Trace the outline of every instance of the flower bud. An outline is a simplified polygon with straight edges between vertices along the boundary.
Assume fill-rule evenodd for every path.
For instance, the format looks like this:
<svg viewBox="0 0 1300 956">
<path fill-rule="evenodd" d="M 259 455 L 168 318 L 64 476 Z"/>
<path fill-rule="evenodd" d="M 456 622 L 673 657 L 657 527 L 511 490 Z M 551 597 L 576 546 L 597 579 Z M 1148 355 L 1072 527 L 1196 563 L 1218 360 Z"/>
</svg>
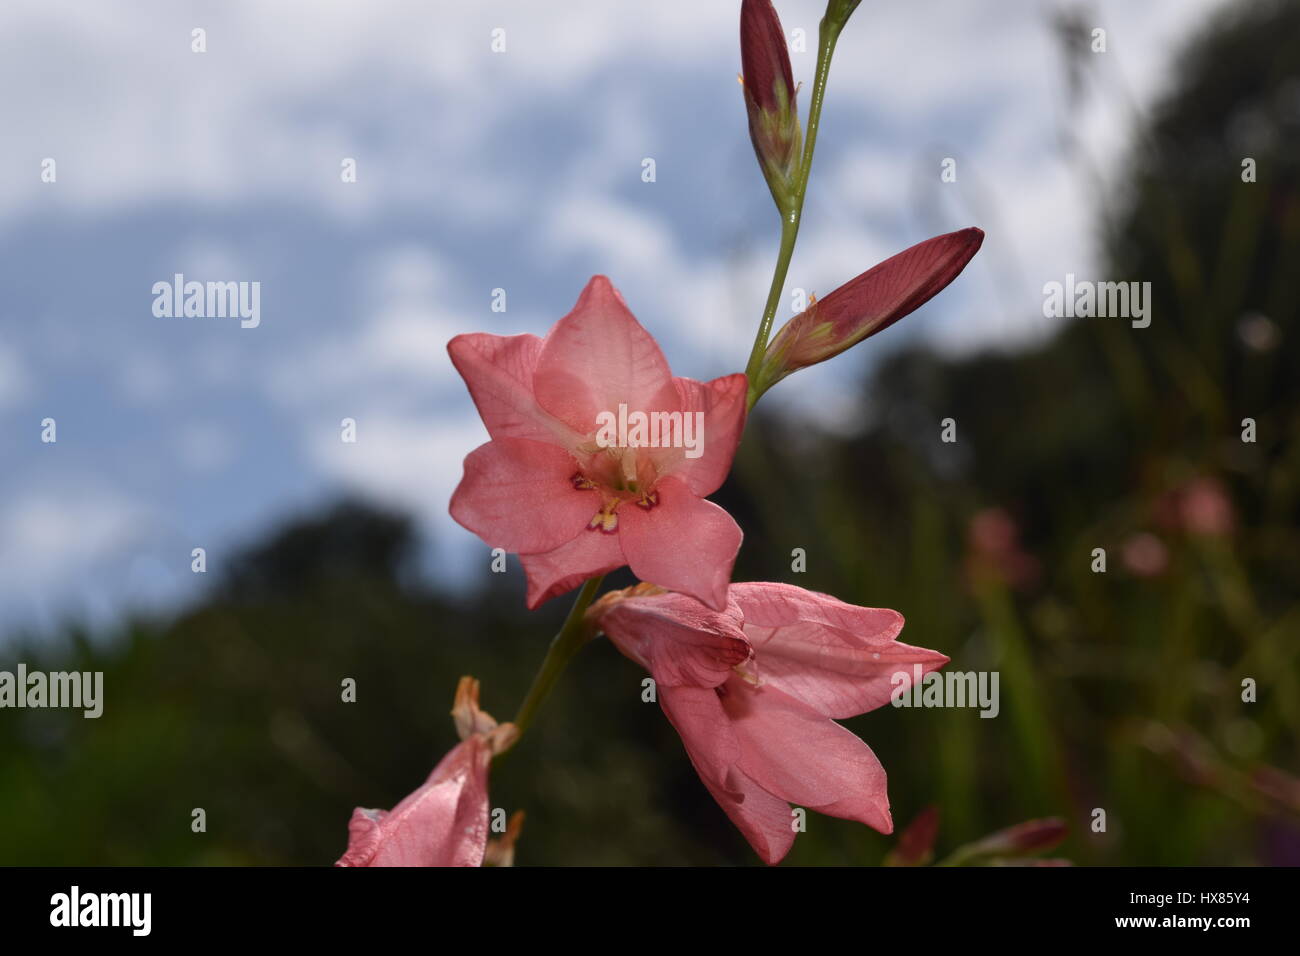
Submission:
<svg viewBox="0 0 1300 956">
<path fill-rule="evenodd" d="M 800 160 L 802 135 L 797 112 L 796 95 L 790 58 L 782 27 L 770 0 L 744 0 L 741 11 L 740 32 L 744 95 L 748 114 L 750 134 L 760 166 L 779 209 L 786 210 L 793 200 L 795 180 Z"/>
<path fill-rule="evenodd" d="M 897 845 L 886 857 L 882 865 L 889 866 L 925 866 L 933 859 L 933 850 L 939 827 L 939 812 L 936 806 L 931 805 L 922 810 L 913 820 L 899 837 Z"/>
<path fill-rule="evenodd" d="M 1050 849 L 1061 843 L 1068 834 L 1068 826 L 1060 818 L 1043 818 L 1024 822 L 993 833 L 975 842 L 959 847 L 944 863 L 950 866 L 975 865 L 991 865 L 994 860 L 1015 861 L 1016 865 L 1027 865 L 1026 856 Z M 1053 861 L 1053 865 L 1070 865 L 1062 861 Z"/>
<path fill-rule="evenodd" d="M 925 303 L 956 278 L 979 249 L 985 233 L 973 227 L 926 240 L 882 262 L 812 304 L 782 327 L 769 344 L 758 378 L 756 391 L 760 393 L 792 372 L 826 360 L 893 324 Z"/>
</svg>

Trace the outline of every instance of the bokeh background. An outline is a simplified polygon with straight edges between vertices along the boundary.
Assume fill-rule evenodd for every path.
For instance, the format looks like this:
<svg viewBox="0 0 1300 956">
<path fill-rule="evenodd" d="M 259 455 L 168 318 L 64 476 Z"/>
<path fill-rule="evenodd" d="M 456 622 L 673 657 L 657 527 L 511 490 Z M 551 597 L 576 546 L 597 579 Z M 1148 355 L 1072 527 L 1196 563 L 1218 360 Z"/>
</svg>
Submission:
<svg viewBox="0 0 1300 956">
<path fill-rule="evenodd" d="M 393 806 L 455 740 L 447 709 L 460 674 L 482 678 L 485 708 L 504 720 L 518 703 L 569 601 L 524 613 L 519 565 L 492 575 L 487 548 L 445 516 L 462 457 L 486 437 L 443 349 L 457 331 L 544 332 L 596 271 L 610 275 L 681 374 L 710 378 L 743 365 L 775 257 L 776 222 L 745 131 L 734 3 L 79 3 L 18 0 L 0 11 L 0 127 L 0 668 L 103 670 L 106 708 L 98 721 L 71 711 L 0 710 L 0 864 L 326 864 L 340 855 L 353 806 Z M 736 578 L 783 580 L 906 614 L 905 640 L 949 653 L 953 669 L 1001 672 L 1002 714 L 986 721 L 973 710 L 881 710 L 849 722 L 886 764 L 897 825 L 938 807 L 937 855 L 1019 820 L 1056 815 L 1072 833 L 1056 854 L 1082 864 L 1300 864 L 1300 449 L 1300 344 L 1300 4 L 1293 2 L 1010 3 L 865 0 L 839 44 L 785 316 L 798 289 L 822 293 L 912 242 L 973 223 L 989 238 L 961 279 L 918 313 L 830 365 L 799 373 L 764 397 L 720 501 L 747 531 Z M 706 793 L 657 707 L 640 703 L 640 671 L 602 642 L 583 649 L 523 745 L 493 773 L 493 805 L 527 811 L 519 864 L 754 864 L 757 860 Z M 262 323 L 153 317 L 151 285 L 173 275 L 262 282 Z M 1066 276 L 1153 283 L 1152 324 L 1044 318 L 1042 285 Z M 877 864 L 896 843 L 862 826 L 812 815 L 791 864 Z M 798 78 L 810 82 L 820 3 L 779 2 Z M 939 421 L 957 418 L 959 442 L 939 442 Z M 191 548 L 207 549 L 209 572 L 191 574 Z M 42 418 L 58 420 L 58 443 L 40 443 Z M 357 419 L 357 443 L 339 441 L 342 418 Z M 357 680 L 358 702 L 340 702 L 342 678 Z M 192 808 L 207 810 L 207 833 L 190 831 Z M 806 549 L 807 572 L 791 573 L 791 549 Z M 42 159 L 57 160 L 57 183 L 40 181 Z M 206 29 L 207 53 L 191 53 L 192 29 Z M 1242 679 L 1258 681 L 1258 702 L 1242 703 Z M 957 182 L 939 182 L 944 158 L 957 160 Z M 356 159 L 357 183 L 340 181 L 343 159 Z M 1089 830 L 1094 808 L 1107 810 L 1106 833 Z"/>
</svg>

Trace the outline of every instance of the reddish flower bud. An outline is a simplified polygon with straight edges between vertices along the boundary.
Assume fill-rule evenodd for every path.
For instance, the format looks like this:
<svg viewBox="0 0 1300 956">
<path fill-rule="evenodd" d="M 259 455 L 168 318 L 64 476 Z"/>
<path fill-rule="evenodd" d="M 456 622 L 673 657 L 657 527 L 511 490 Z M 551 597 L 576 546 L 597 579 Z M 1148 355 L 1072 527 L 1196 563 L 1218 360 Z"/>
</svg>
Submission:
<svg viewBox="0 0 1300 956">
<path fill-rule="evenodd" d="M 1068 836 L 1068 827 L 1060 818 L 1044 818 L 1027 821 L 996 832 L 983 839 L 977 844 L 983 852 L 992 855 L 1019 855 L 1036 853 L 1055 847 Z"/>
<path fill-rule="evenodd" d="M 1032 865 L 1023 857 L 1050 849 L 1061 843 L 1068 834 L 1068 826 L 1058 818 L 1044 818 L 1024 822 L 996 832 L 959 848 L 942 864 L 952 866 L 975 865 L 994 865 L 998 862 L 1009 863 L 1013 865 Z M 1051 861 L 1050 865 L 1069 865 L 1068 861 Z"/>
<path fill-rule="evenodd" d="M 979 249 L 985 236 L 982 230 L 972 227 L 924 241 L 882 262 L 827 295 L 787 322 L 770 342 L 755 388 L 760 393 L 795 370 L 825 361 L 896 322 L 925 303 L 956 278 Z"/>
<path fill-rule="evenodd" d="M 939 827 L 939 812 L 936 806 L 931 805 L 922 810 L 901 834 L 896 846 L 883 861 L 884 866 L 923 866 L 929 863 L 933 857 L 933 850 Z"/>
<path fill-rule="evenodd" d="M 1181 495 L 1180 508 L 1183 526 L 1193 534 L 1212 537 L 1225 536 L 1234 531 L 1235 519 L 1232 502 L 1222 484 L 1212 477 L 1202 477 L 1196 479 L 1184 488 Z"/>
<path fill-rule="evenodd" d="M 802 141 L 791 62 L 783 30 L 771 0 L 744 0 L 741 11 L 740 34 L 744 95 L 748 113 L 750 134 L 760 166 L 779 208 L 785 209 L 792 200 L 794 180 L 799 163 Z"/>
</svg>

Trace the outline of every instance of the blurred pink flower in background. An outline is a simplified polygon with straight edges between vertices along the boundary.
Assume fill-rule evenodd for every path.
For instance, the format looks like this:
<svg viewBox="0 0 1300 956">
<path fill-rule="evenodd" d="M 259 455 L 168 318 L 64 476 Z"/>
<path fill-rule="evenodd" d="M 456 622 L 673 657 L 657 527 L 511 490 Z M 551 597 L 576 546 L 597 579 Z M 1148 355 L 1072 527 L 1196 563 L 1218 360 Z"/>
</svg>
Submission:
<svg viewBox="0 0 1300 956">
<path fill-rule="evenodd" d="M 935 804 L 924 808 L 907 826 L 899 836 L 896 846 L 890 851 L 882 862 L 883 866 L 927 866 L 933 859 L 935 843 L 938 835 L 940 820 L 939 809 Z"/>
<path fill-rule="evenodd" d="M 1040 564 L 1034 556 L 1024 551 L 1020 544 L 1020 530 L 1017 523 L 1005 509 L 991 506 L 978 512 L 970 519 L 967 529 L 967 575 L 973 586 L 991 577 L 1012 588 L 1024 589 L 1036 582 L 1040 574 Z"/>
<path fill-rule="evenodd" d="M 516 735 L 512 723 L 500 724 L 478 707 L 479 681 L 464 676 L 459 683 L 452 712 L 461 740 L 438 764 L 423 785 L 390 810 L 356 808 L 349 823 L 349 845 L 336 867 L 477 866 L 483 864 L 488 834 L 488 771 L 492 757 L 511 746 Z"/>
<path fill-rule="evenodd" d="M 1217 477 L 1201 475 L 1184 482 L 1161 496 L 1155 504 L 1155 517 L 1162 526 L 1172 531 L 1181 531 L 1195 536 L 1218 537 L 1230 535 L 1236 527 L 1235 509 L 1225 486 Z"/>
<path fill-rule="evenodd" d="M 914 663 L 926 674 L 949 661 L 942 653 L 897 642 L 904 620 L 895 610 L 854 607 L 834 598 L 781 583 L 732 584 L 726 609 L 717 613 L 682 595 L 658 593 L 643 586 L 607 595 L 591 609 L 601 628 L 625 655 L 644 666 L 654 677 L 661 707 L 681 736 L 689 756 L 706 787 L 757 852 L 768 863 L 780 862 L 796 838 L 790 803 L 868 825 L 886 834 L 892 830 L 884 769 L 865 743 L 835 721 L 875 709 L 889 701 L 895 673 L 910 673 Z"/>
<path fill-rule="evenodd" d="M 1168 566 L 1168 551 L 1161 539 L 1148 532 L 1141 532 L 1127 537 L 1121 547 L 1121 559 L 1125 568 L 1133 574 L 1140 577 L 1153 577 L 1164 573 Z"/>
<path fill-rule="evenodd" d="M 747 382 L 743 374 L 728 375 L 706 383 L 673 376 L 656 342 L 628 310 L 621 296 L 604 276 L 589 281 L 573 310 L 553 327 L 544 340 L 531 335 L 499 336 L 480 333 L 456 336 L 448 345 L 452 360 L 465 381 L 492 439 L 466 457 L 464 476 L 451 501 L 451 516 L 492 546 L 519 553 L 528 581 L 527 603 L 530 608 L 591 578 L 627 564 L 638 578 L 694 596 L 717 611 L 726 606 L 726 588 L 743 534 L 726 511 L 704 499 L 725 481 L 743 428 Z M 689 455 L 686 447 L 609 446 L 598 443 L 599 417 L 618 414 L 621 405 L 631 412 L 676 414 L 683 423 L 702 421 L 698 456 Z"/>
<path fill-rule="evenodd" d="M 1215 478 L 1203 476 L 1193 480 L 1181 490 L 1179 508 L 1183 526 L 1189 533 L 1207 536 L 1225 536 L 1233 531 L 1235 524 L 1234 510 L 1230 499 L 1222 483 Z"/>
</svg>

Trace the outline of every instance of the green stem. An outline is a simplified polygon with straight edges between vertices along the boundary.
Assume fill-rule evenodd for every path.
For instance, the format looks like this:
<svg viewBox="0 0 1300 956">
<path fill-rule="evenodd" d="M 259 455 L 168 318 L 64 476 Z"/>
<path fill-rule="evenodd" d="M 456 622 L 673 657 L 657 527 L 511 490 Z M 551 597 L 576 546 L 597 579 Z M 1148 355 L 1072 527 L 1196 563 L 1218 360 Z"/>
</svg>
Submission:
<svg viewBox="0 0 1300 956">
<path fill-rule="evenodd" d="M 572 657 L 591 635 L 584 621 L 585 612 L 592 602 L 603 580 L 603 574 L 587 580 L 579 593 L 562 627 L 553 640 L 526 696 L 513 721 L 521 737 L 526 731 Z"/>
<path fill-rule="evenodd" d="M 771 334 L 772 328 L 798 235 L 825 94 L 831 61 L 842 23 L 834 23 L 824 16 L 820 24 L 818 57 L 803 151 L 789 206 L 782 210 L 782 232 L 778 257 L 764 312 L 746 368 L 749 385 L 748 405 L 752 408 L 760 393 L 756 389 L 757 378 Z"/>
<path fill-rule="evenodd" d="M 819 32 L 819 50 L 804 146 L 790 204 L 782 211 L 782 233 L 778 258 L 764 313 L 746 370 L 750 384 L 748 404 L 751 408 L 758 396 L 754 386 L 767 346 L 797 238 L 808 183 L 831 60 L 846 14 L 834 23 L 828 16 L 821 20 Z M 603 575 L 588 580 L 583 586 L 561 629 L 554 638 L 526 696 L 513 722 L 522 738 L 573 655 L 592 635 L 585 622 L 585 613 L 592 602 L 603 579 Z"/>
</svg>

